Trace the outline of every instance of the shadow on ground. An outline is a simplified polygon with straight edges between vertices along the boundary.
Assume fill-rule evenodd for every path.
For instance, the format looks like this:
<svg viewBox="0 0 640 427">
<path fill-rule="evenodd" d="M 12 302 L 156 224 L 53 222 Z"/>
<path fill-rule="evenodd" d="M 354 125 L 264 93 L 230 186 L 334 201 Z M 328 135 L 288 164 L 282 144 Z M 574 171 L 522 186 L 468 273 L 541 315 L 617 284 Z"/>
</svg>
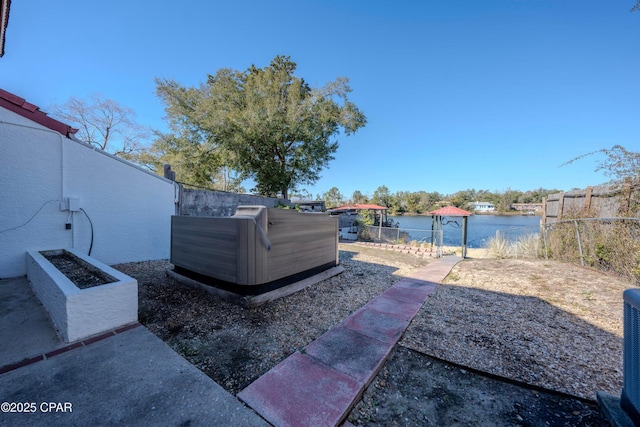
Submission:
<svg viewBox="0 0 640 427">
<path fill-rule="evenodd" d="M 597 404 L 565 395 L 550 392 L 503 380 L 439 360 L 398 345 L 385 365 L 365 392 L 363 397 L 347 417 L 353 425 L 376 426 L 484 426 L 490 427 L 513 426 L 581 426 L 604 427 L 610 425 L 600 413 Z"/>
</svg>

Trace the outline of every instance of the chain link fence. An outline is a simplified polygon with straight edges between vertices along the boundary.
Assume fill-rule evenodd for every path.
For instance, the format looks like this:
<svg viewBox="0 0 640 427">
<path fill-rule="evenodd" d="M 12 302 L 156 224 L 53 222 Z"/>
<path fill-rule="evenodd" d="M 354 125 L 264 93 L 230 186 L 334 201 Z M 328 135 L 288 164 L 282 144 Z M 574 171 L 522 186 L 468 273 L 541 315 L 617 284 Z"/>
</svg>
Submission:
<svg viewBox="0 0 640 427">
<path fill-rule="evenodd" d="M 549 224 L 544 228 L 542 237 L 545 257 L 579 263 L 583 266 L 587 266 L 607 272 L 612 272 L 631 279 L 636 283 L 640 283 L 640 218 L 614 217 L 610 218 L 579 218 L 563 220 Z"/>
<path fill-rule="evenodd" d="M 433 246 L 434 248 L 442 245 L 442 230 L 433 230 L 417 229 L 398 227 L 385 227 L 369 225 L 363 225 L 360 229 L 360 238 L 366 240 L 377 243 L 396 244 L 406 244 L 419 245 L 423 247 Z"/>
<path fill-rule="evenodd" d="M 610 218 L 575 218 L 558 221 L 538 227 L 521 227 L 496 231 L 496 237 L 486 245 L 494 256 L 523 258 L 530 257 L 540 257 L 574 263 L 579 263 L 583 266 L 617 274 L 640 284 L 640 218 L 614 217 Z"/>
<path fill-rule="evenodd" d="M 640 284 L 640 218 L 577 218 L 558 221 L 541 226 L 537 225 L 509 228 L 497 230 L 494 238 L 489 239 L 486 246 L 491 256 L 499 258 L 542 258 L 559 260 L 618 274 Z M 359 238 L 378 243 L 415 245 L 440 252 L 443 246 L 443 230 L 427 230 L 396 227 L 362 226 L 359 232 Z"/>
</svg>

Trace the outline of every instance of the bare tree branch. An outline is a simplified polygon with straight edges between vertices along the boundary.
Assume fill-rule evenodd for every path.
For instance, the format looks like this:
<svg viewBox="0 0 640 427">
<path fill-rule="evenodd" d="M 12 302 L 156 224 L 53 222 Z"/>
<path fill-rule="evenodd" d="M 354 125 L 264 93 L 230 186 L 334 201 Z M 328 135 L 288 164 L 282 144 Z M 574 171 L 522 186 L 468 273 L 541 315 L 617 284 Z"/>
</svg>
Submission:
<svg viewBox="0 0 640 427">
<path fill-rule="evenodd" d="M 136 122 L 136 113 L 130 108 L 121 105 L 115 101 L 95 93 L 86 99 L 72 97 L 63 103 L 54 105 L 50 107 L 52 115 L 64 122 L 78 128 L 77 138 L 97 148 L 130 160 L 135 160 L 135 153 L 139 154 L 147 146 L 151 133 L 149 129 Z"/>
<path fill-rule="evenodd" d="M 619 181 L 628 178 L 636 179 L 640 177 L 640 153 L 629 151 L 620 145 L 616 145 L 609 149 L 602 149 L 581 155 L 560 165 L 562 167 L 592 155 L 601 154 L 605 154 L 605 159 L 598 162 L 598 166 L 595 170 L 596 172 L 601 171 L 607 176 L 611 177 L 615 181 Z"/>
</svg>

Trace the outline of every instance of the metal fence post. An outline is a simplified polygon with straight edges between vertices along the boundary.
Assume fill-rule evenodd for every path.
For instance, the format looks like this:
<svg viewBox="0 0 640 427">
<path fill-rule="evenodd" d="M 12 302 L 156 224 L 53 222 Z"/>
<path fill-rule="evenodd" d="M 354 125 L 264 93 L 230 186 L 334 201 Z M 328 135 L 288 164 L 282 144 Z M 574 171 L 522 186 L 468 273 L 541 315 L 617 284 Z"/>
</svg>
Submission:
<svg viewBox="0 0 640 427">
<path fill-rule="evenodd" d="M 574 222 L 576 233 L 578 246 L 580 257 L 582 267 L 583 266 L 585 265 L 584 260 L 583 250 L 582 248 L 581 241 L 578 224 L 577 220 L 572 221 Z"/>
</svg>

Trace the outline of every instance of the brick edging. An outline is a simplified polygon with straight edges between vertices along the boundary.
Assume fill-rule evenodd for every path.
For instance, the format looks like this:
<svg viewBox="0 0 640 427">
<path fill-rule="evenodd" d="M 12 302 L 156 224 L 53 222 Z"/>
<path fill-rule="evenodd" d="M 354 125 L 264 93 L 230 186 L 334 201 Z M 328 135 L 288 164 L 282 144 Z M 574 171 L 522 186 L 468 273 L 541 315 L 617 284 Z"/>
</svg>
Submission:
<svg viewBox="0 0 640 427">
<path fill-rule="evenodd" d="M 407 245 L 402 244 L 398 245 L 382 243 L 366 242 L 354 242 L 354 244 L 364 246 L 372 247 L 404 253 L 412 254 L 421 256 L 425 256 L 436 257 L 437 253 L 429 249 Z"/>
<path fill-rule="evenodd" d="M 34 357 L 23 359 L 22 361 L 0 367 L 0 375 L 43 360 L 49 359 L 72 350 L 89 345 L 107 338 L 125 332 L 143 325 L 138 322 L 136 322 L 95 336 L 69 344 L 65 346 Z"/>
</svg>

